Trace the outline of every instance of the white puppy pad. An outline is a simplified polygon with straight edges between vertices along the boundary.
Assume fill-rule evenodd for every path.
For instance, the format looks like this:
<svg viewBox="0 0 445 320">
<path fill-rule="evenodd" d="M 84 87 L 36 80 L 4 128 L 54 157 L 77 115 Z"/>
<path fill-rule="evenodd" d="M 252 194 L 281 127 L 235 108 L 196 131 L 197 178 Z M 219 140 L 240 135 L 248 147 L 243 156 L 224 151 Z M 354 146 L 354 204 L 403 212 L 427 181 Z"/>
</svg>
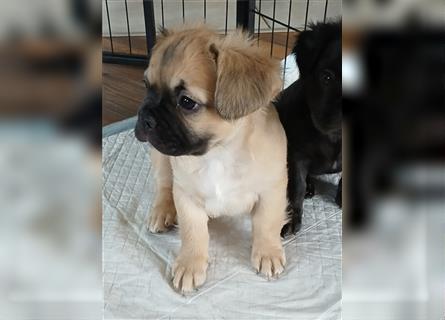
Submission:
<svg viewBox="0 0 445 320">
<path fill-rule="evenodd" d="M 256 274 L 250 264 L 251 236 L 250 220 L 248 215 L 231 218 L 219 218 L 210 222 L 210 262 L 206 282 L 198 291 L 184 297 L 173 290 L 171 282 L 171 268 L 180 247 L 178 229 L 164 234 L 152 234 L 147 231 L 145 222 L 149 213 L 153 197 L 153 180 L 148 143 L 140 143 L 135 139 L 133 130 L 129 130 L 103 138 L 103 255 L 105 319 L 325 319 L 340 319 L 341 292 L 341 211 L 333 201 L 338 175 L 325 176 L 316 186 L 316 195 L 304 202 L 303 228 L 296 236 L 284 241 L 287 263 L 285 271 L 278 280 L 270 281 Z"/>
</svg>

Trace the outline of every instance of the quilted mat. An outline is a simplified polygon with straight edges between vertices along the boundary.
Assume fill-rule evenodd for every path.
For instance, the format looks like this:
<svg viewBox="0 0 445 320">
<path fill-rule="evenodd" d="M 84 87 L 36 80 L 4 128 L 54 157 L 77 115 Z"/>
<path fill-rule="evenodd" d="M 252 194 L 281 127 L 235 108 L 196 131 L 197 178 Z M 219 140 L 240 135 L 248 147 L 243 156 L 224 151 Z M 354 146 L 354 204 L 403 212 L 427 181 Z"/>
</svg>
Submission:
<svg viewBox="0 0 445 320">
<path fill-rule="evenodd" d="M 287 261 L 286 269 L 279 279 L 270 281 L 256 274 L 250 265 L 251 227 L 248 215 L 229 218 L 218 218 L 209 222 L 210 240 L 209 265 L 206 283 L 197 291 L 189 295 L 182 295 L 173 290 L 171 282 L 171 267 L 180 247 L 178 229 L 162 234 L 152 234 L 147 231 L 145 223 L 152 203 L 154 186 L 148 145 L 135 140 L 133 130 L 128 130 L 103 138 L 103 260 L 104 282 L 104 319 L 325 319 L 340 319 L 341 299 L 341 229 L 342 213 L 333 200 L 339 175 L 322 176 L 316 183 L 316 195 L 304 202 L 303 226 L 298 234 L 284 241 Z"/>
</svg>

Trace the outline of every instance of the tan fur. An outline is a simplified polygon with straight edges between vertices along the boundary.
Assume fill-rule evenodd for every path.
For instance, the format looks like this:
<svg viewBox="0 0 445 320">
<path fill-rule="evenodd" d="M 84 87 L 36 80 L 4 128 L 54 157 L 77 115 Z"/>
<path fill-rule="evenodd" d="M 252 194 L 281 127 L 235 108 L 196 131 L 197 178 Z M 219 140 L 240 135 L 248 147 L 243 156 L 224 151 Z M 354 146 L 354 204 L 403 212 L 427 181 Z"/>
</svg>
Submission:
<svg viewBox="0 0 445 320">
<path fill-rule="evenodd" d="M 215 106 L 221 116 L 225 119 L 237 119 L 246 115 L 264 106 L 264 101 L 271 101 L 279 91 L 281 87 L 281 82 L 279 73 L 270 71 L 279 68 L 279 62 L 270 58 L 269 56 L 259 50 L 253 42 L 243 33 L 237 33 L 227 37 L 216 46 L 218 52 L 217 63 L 217 79 L 215 97 Z"/>
<path fill-rule="evenodd" d="M 286 162 L 286 136 L 271 102 L 280 87 L 280 69 L 278 64 L 257 48 L 244 34 L 240 33 L 224 38 L 204 27 L 197 27 L 180 31 L 168 31 L 156 45 L 146 75 L 151 85 L 172 89 L 184 80 L 188 96 L 206 106 L 195 114 L 184 116 L 184 121 L 197 134 L 211 136 L 208 151 L 202 156 L 168 157 L 153 149 L 152 157 L 155 173 L 157 194 L 149 220 L 149 229 L 153 232 L 165 231 L 177 217 L 182 243 L 181 249 L 172 270 L 174 287 L 185 292 L 190 291 L 204 283 L 208 261 L 208 248 L 209 236 L 207 226 L 208 218 L 245 213 L 252 213 L 253 231 L 252 266 L 267 277 L 278 275 L 284 270 L 285 258 L 280 237 L 280 232 L 285 220 L 287 175 Z"/>
</svg>

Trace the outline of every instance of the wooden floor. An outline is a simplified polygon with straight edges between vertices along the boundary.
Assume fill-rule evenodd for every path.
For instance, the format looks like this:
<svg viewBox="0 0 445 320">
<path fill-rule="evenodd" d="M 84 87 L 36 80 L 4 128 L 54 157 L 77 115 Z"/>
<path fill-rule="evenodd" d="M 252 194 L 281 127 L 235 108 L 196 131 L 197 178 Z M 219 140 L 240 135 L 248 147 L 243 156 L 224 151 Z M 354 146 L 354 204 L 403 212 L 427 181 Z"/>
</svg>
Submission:
<svg viewBox="0 0 445 320">
<path fill-rule="evenodd" d="M 102 125 L 104 126 L 136 115 L 138 107 L 145 95 L 145 86 L 142 80 L 143 79 L 144 67 L 140 67 L 103 63 L 103 100 Z"/>
<path fill-rule="evenodd" d="M 103 101 L 102 124 L 104 126 L 136 115 L 139 106 L 145 94 L 145 87 L 142 80 L 143 78 L 144 67 L 129 66 L 103 63 Z M 282 60 L 290 52 L 297 36 L 296 33 L 289 33 L 288 47 L 286 51 L 286 45 L 287 33 L 274 33 L 272 47 L 272 33 L 261 33 L 259 39 L 256 34 L 253 39 L 257 39 L 259 46 L 271 51 L 274 58 Z M 120 37 L 118 38 L 113 38 L 113 47 L 115 52 L 124 53 L 129 53 L 128 37 Z M 145 37 L 132 37 L 132 54 L 146 54 Z M 103 38 L 103 51 L 111 51 L 111 43 L 109 38 Z"/>
</svg>

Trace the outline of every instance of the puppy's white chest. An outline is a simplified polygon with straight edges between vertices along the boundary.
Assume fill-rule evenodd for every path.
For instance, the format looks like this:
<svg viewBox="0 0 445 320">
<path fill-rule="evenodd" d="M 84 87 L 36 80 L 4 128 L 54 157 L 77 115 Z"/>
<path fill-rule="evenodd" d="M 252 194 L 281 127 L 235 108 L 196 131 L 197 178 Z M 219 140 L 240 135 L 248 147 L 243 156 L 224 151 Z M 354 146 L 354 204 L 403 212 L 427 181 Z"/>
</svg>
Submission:
<svg viewBox="0 0 445 320">
<path fill-rule="evenodd" d="M 233 215 L 250 212 L 258 199 L 258 196 L 248 184 L 249 179 L 245 176 L 249 173 L 247 169 L 244 170 L 242 166 L 238 166 L 233 159 L 223 157 L 221 158 L 215 158 L 205 163 L 198 173 L 199 179 L 198 186 L 199 192 L 202 196 L 203 206 L 210 217 L 216 217 L 222 215 Z"/>
</svg>

